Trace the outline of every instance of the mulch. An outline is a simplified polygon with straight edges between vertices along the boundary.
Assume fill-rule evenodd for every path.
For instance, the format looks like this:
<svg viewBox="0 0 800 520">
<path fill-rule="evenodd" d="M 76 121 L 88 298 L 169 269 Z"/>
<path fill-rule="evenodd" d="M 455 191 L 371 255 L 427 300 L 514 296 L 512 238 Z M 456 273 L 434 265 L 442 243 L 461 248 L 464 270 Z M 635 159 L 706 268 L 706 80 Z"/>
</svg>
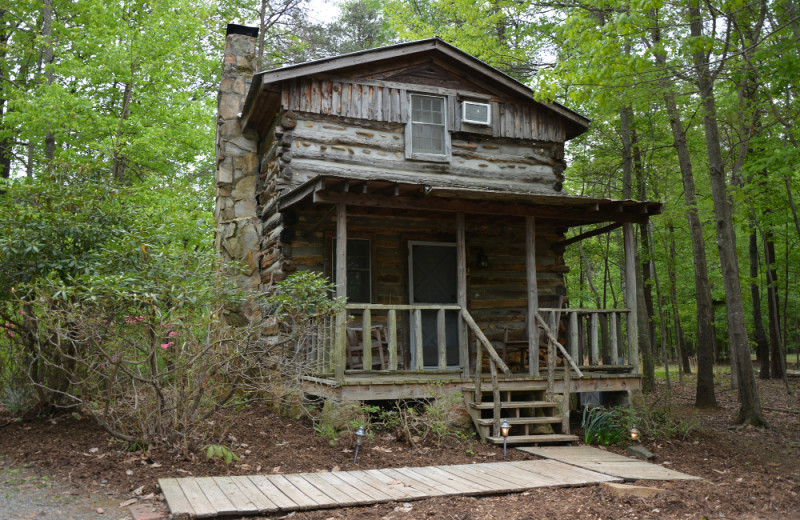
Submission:
<svg viewBox="0 0 800 520">
<path fill-rule="evenodd" d="M 451 497 L 365 507 L 299 512 L 291 517 L 297 519 L 444 518 L 448 519 L 609 518 L 800 518 L 800 412 L 800 379 L 790 378 L 794 396 L 787 395 L 782 381 L 758 381 L 763 405 L 781 411 L 765 411 L 770 428 L 737 427 L 733 424 L 737 408 L 736 394 L 724 378 L 717 383 L 718 409 L 709 411 L 693 408 L 695 378 L 686 377 L 683 385 L 674 383 L 671 391 L 661 382 L 648 400 L 669 408 L 671 414 L 696 426 L 686 439 L 643 440 L 643 445 L 657 456 L 656 462 L 702 478 L 706 481 L 637 482 L 668 491 L 651 499 L 617 497 L 598 486 L 580 488 L 540 489 L 518 494 L 484 497 Z M 307 472 L 502 461 L 502 449 L 468 440 L 452 440 L 413 447 L 382 431 L 362 446 L 357 464 L 353 463 L 354 440 L 349 435 L 332 442 L 316 433 L 309 419 L 285 419 L 266 406 L 251 406 L 214 419 L 225 423 L 225 435 L 217 442 L 231 448 L 241 459 L 229 465 L 218 459 L 208 460 L 200 449 L 188 456 L 166 447 L 150 449 L 146 454 L 129 451 L 88 419 L 70 413 L 15 422 L 0 416 L 0 455 L 7 466 L 24 465 L 90 493 L 101 491 L 126 499 L 158 494 L 157 479 L 167 477 Z M 524 460 L 531 456 L 509 449 L 508 459 Z M 623 447 L 610 447 L 614 451 L 624 453 Z"/>
</svg>

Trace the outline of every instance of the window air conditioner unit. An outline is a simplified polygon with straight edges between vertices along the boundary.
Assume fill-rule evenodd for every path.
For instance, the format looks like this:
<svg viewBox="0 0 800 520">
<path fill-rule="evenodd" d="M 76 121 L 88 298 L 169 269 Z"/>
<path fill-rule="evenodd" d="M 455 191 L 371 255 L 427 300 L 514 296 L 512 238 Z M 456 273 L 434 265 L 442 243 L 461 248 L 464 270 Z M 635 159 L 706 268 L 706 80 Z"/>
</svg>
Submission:
<svg viewBox="0 0 800 520">
<path fill-rule="evenodd" d="M 462 122 L 471 124 L 484 125 L 489 125 L 491 120 L 491 109 L 490 104 L 468 101 L 462 101 Z"/>
</svg>

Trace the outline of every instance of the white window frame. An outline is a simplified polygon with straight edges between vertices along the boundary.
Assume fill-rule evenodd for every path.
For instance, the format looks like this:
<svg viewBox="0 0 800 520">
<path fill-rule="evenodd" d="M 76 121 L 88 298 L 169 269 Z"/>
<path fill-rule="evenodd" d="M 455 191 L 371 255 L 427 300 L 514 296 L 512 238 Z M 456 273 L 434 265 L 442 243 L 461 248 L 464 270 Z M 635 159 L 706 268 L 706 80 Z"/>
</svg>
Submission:
<svg viewBox="0 0 800 520">
<path fill-rule="evenodd" d="M 423 93 L 408 93 L 408 110 L 406 127 L 405 132 L 405 155 L 407 159 L 441 162 L 449 162 L 451 155 L 451 143 L 448 113 L 448 96 Z M 413 117 L 413 97 L 425 97 L 441 99 L 443 112 L 442 114 L 443 120 L 442 125 L 444 129 L 444 150 L 442 154 L 413 152 Z"/>
</svg>

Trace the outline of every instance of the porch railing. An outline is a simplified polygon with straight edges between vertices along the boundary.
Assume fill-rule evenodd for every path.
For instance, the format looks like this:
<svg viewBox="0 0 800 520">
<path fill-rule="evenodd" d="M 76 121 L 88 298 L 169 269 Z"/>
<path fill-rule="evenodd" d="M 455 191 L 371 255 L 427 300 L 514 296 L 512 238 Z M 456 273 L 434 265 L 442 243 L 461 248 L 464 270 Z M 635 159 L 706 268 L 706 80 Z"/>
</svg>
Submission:
<svg viewBox="0 0 800 520">
<path fill-rule="evenodd" d="M 437 360 L 434 371 L 445 371 L 452 368 L 447 361 L 446 311 L 457 311 L 465 329 L 472 335 L 471 345 L 476 345 L 473 374 L 480 375 L 481 355 L 488 353 L 495 368 L 505 372 L 508 368 L 468 311 L 455 304 L 444 305 L 428 304 L 409 305 L 401 304 L 347 304 L 348 319 L 342 324 L 334 318 L 319 320 L 298 347 L 311 373 L 322 374 L 361 372 L 432 371 L 426 369 L 423 354 L 422 311 L 436 311 L 436 334 Z M 629 314 L 629 309 L 573 309 L 540 308 L 537 326 L 544 330 L 543 323 L 553 338 L 542 336 L 543 348 L 554 349 L 553 355 L 548 350 L 548 364 L 558 358 L 568 359 L 574 370 L 589 370 L 632 365 L 624 332 Z M 348 356 L 348 329 L 359 331 L 361 339 L 361 360 L 357 367 L 352 365 Z M 374 371 L 374 349 L 382 349 L 384 364 Z M 410 319 L 409 338 L 400 338 L 401 322 Z M 414 349 L 411 363 L 406 363 L 404 345 Z M 462 352 L 459 358 L 459 369 L 472 364 L 472 359 L 462 359 Z M 374 340 L 372 331 L 375 327 L 381 329 Z"/>
<path fill-rule="evenodd" d="M 624 332 L 631 309 L 622 308 L 612 309 L 587 309 L 567 308 L 563 309 L 541 308 L 539 311 L 542 318 L 557 339 L 560 335 L 559 328 L 560 323 L 565 323 L 565 345 L 571 357 L 578 366 L 587 368 L 594 367 L 622 366 L 633 365 L 627 340 L 627 336 Z"/>
<path fill-rule="evenodd" d="M 436 339 L 437 357 L 436 370 L 448 370 L 447 355 L 446 311 L 461 311 L 461 306 L 453 304 L 346 304 L 348 319 L 340 321 L 330 319 L 320 326 L 317 339 L 309 339 L 304 347 L 305 356 L 313 371 L 319 374 L 342 372 L 394 372 L 400 370 L 425 371 L 423 348 L 422 311 L 436 311 Z M 348 350 L 357 346 L 348 343 L 348 338 L 360 338 L 358 367 L 351 364 Z M 401 341 L 398 324 L 405 318 L 410 320 L 410 341 Z M 412 363 L 408 365 L 403 357 L 404 352 L 399 347 L 405 344 L 414 347 Z M 384 356 L 385 365 L 373 371 L 375 349 Z M 380 333 L 373 333 L 377 327 Z"/>
</svg>

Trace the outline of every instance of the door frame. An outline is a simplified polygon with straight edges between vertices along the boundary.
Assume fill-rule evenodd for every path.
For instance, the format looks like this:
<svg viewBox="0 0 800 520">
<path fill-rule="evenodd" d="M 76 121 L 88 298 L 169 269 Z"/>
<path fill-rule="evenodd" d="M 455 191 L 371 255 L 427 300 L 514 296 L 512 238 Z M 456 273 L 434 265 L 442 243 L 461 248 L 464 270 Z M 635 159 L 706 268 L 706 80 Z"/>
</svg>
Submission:
<svg viewBox="0 0 800 520">
<path fill-rule="evenodd" d="M 430 241 L 420 240 L 407 240 L 408 258 L 408 285 L 409 303 L 414 305 L 414 283 L 413 260 L 413 249 L 415 245 L 453 247 L 456 252 L 456 264 L 453 266 L 457 276 L 458 266 L 457 254 L 458 256 L 457 242 Z M 412 367 L 416 365 L 416 348 L 414 334 L 410 332 L 409 337 L 410 361 Z M 413 311 L 409 311 L 409 319 L 410 331 L 414 331 L 414 315 Z M 438 369 L 438 365 L 423 366 L 424 369 Z M 459 363 L 452 366 L 448 365 L 447 369 L 460 369 Z M 433 304 L 457 304 L 457 297 L 455 302 L 437 302 Z"/>
</svg>

